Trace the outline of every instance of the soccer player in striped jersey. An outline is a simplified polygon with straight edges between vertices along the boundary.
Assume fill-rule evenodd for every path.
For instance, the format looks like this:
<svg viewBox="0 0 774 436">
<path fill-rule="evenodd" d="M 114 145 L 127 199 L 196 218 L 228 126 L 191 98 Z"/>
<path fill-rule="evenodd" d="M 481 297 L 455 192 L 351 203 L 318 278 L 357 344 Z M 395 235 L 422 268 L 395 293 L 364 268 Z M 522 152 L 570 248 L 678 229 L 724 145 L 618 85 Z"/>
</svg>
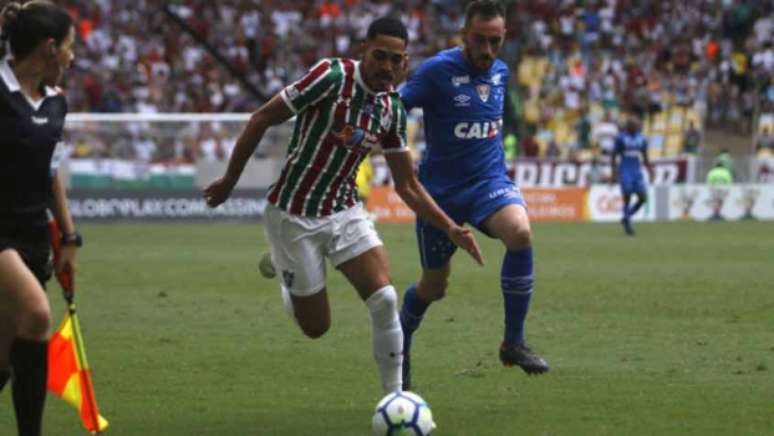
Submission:
<svg viewBox="0 0 774 436">
<path fill-rule="evenodd" d="M 204 196 L 210 206 L 215 207 L 227 199 L 267 128 L 297 116 L 282 174 L 270 189 L 265 214 L 265 232 L 271 246 L 271 256 L 281 282 L 281 294 L 287 310 L 307 336 L 317 339 L 327 331 L 331 321 L 326 285 L 325 257 L 345 275 L 364 301 L 371 315 L 373 335 L 373 353 L 378 365 L 384 391 L 401 390 L 402 335 L 397 312 L 397 294 L 390 281 L 386 255 L 381 241 L 357 196 L 355 181 L 358 165 L 373 148 L 381 147 L 392 172 L 397 193 L 419 215 L 439 229 L 481 263 L 480 251 L 470 230 L 458 225 L 439 209 L 416 178 L 405 138 L 406 113 L 392 84 L 406 69 L 408 36 L 405 26 L 396 18 L 380 18 L 371 23 L 361 50 L 362 61 L 340 58 L 322 59 L 302 78 L 284 89 L 254 113 L 239 138 L 225 174 L 205 188 Z"/>
<path fill-rule="evenodd" d="M 50 236 L 47 211 L 50 205 L 64 232 L 62 256 L 57 268 L 74 267 L 80 242 L 67 207 L 64 184 L 56 172 L 57 161 L 62 149 L 61 139 L 67 108 L 66 98 L 55 87 L 73 59 L 72 45 L 75 38 L 75 29 L 71 18 L 63 8 L 35 0 L 22 6 L 15 2 L 7 3 L 0 14 L 2 33 L 0 40 L 0 182 L 0 391 L 11 378 L 13 400 L 19 436 L 39 436 L 42 430 L 42 417 L 46 395 L 48 361 L 47 354 L 51 313 L 44 287 L 51 275 L 50 254 Z"/>
<path fill-rule="evenodd" d="M 502 120 L 510 74 L 507 65 L 497 58 L 505 37 L 505 13 L 501 5 L 494 1 L 473 1 L 466 6 L 463 34 L 463 46 L 445 50 L 424 61 L 399 93 L 407 109 L 423 108 L 427 149 L 420 163 L 419 178 L 441 208 L 458 223 L 468 222 L 490 236 L 499 239 L 506 248 L 501 271 L 501 288 L 504 301 L 504 336 L 499 349 L 500 359 L 505 366 L 517 365 L 530 374 L 539 374 L 548 371 L 549 365 L 525 344 L 524 327 L 533 288 L 532 234 L 525 202 L 518 188 L 507 174 L 501 132 Z M 418 217 L 416 226 L 422 269 L 420 280 L 405 291 L 400 317 L 404 333 L 404 389 L 410 389 L 410 352 L 413 333 L 417 330 L 430 304 L 444 297 L 451 271 L 450 260 L 456 248 L 443 233 L 439 232 L 422 217 Z"/>
<path fill-rule="evenodd" d="M 634 118 L 630 118 L 626 124 L 625 131 L 617 136 L 611 160 L 613 180 L 619 179 L 623 200 L 622 217 L 621 222 L 627 235 L 633 236 L 635 232 L 631 224 L 631 219 L 647 201 L 647 187 L 641 169 L 643 163 L 650 173 L 651 169 L 647 151 L 647 140 L 640 132 L 640 122 Z M 636 203 L 631 205 L 632 194 L 637 197 Z"/>
</svg>

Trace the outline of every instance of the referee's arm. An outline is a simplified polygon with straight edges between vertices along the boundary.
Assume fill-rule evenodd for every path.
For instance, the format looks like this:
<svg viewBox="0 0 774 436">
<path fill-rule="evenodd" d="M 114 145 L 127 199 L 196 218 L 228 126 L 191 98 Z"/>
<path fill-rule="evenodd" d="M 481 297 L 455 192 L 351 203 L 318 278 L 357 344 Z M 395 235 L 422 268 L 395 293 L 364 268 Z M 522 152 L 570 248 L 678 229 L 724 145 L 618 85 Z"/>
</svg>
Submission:
<svg viewBox="0 0 774 436">
<path fill-rule="evenodd" d="M 65 185 L 59 172 L 56 173 L 53 177 L 52 187 L 53 197 L 52 212 L 59 225 L 60 230 L 62 234 L 73 234 L 76 230 L 67 204 L 66 191 Z"/>
</svg>

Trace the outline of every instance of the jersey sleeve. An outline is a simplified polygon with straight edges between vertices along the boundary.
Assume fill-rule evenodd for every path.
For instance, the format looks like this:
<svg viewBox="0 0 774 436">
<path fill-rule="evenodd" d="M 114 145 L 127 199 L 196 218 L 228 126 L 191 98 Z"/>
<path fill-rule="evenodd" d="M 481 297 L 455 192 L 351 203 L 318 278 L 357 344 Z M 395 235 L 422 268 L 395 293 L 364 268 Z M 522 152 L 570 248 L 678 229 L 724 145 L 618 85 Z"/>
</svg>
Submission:
<svg viewBox="0 0 774 436">
<path fill-rule="evenodd" d="M 425 60 L 420 66 L 414 74 L 404 85 L 399 91 L 404 106 L 406 110 L 410 110 L 416 107 L 424 107 L 432 100 L 431 93 L 433 87 L 432 72 L 432 60 Z"/>
<path fill-rule="evenodd" d="M 624 146 L 622 138 L 620 134 L 615 138 L 613 153 L 620 154 L 622 154 L 624 150 Z"/>
<path fill-rule="evenodd" d="M 390 130 L 382 142 L 381 146 L 382 150 L 385 154 L 390 153 L 406 151 L 408 150 L 406 137 L 407 137 L 407 133 L 406 110 L 398 98 L 392 99 L 394 118 Z"/>
<path fill-rule="evenodd" d="M 343 73 L 340 62 L 334 59 L 323 59 L 310 69 L 305 76 L 284 88 L 280 93 L 281 97 L 290 110 L 295 114 L 302 112 L 307 108 L 317 103 L 329 95 L 337 86 L 343 78 Z"/>
<path fill-rule="evenodd" d="M 50 175 L 55 176 L 62 162 L 66 158 L 70 151 L 70 147 L 63 140 L 63 130 L 59 130 L 57 137 L 57 141 L 52 154 L 50 165 Z M 64 120 L 68 111 L 68 106 L 67 101 L 64 97 L 64 93 L 60 88 L 56 87 L 57 88 L 47 88 L 47 93 L 50 90 L 55 92 L 62 106 L 62 111 L 61 116 Z"/>
</svg>

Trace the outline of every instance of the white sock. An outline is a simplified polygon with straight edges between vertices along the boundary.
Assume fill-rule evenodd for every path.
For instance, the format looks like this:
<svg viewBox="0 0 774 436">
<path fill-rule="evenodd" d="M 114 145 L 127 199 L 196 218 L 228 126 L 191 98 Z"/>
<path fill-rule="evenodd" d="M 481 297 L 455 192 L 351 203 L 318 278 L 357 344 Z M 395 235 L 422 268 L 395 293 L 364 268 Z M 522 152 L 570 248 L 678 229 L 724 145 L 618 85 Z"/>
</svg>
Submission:
<svg viewBox="0 0 774 436">
<path fill-rule="evenodd" d="M 403 338 L 397 308 L 397 293 L 391 284 L 378 290 L 365 301 L 371 316 L 373 332 L 373 353 L 378 366 L 384 390 L 388 393 L 401 390 L 402 384 Z"/>
<path fill-rule="evenodd" d="M 281 285 L 281 295 L 284 307 L 289 317 L 293 320 L 296 325 L 299 325 L 296 317 L 294 312 L 294 308 L 290 293 L 287 288 L 283 285 Z"/>
</svg>

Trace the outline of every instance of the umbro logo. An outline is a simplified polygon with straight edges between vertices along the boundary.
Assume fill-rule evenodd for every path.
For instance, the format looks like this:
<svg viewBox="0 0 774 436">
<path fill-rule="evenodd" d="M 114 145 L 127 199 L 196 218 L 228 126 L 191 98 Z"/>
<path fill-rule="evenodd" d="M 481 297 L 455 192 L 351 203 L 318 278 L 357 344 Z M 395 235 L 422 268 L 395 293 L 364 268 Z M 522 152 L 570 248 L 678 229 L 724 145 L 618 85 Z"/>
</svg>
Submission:
<svg viewBox="0 0 774 436">
<path fill-rule="evenodd" d="M 46 117 L 40 117 L 32 116 L 31 118 L 34 124 L 39 125 L 44 125 L 48 123 L 48 118 Z"/>
<path fill-rule="evenodd" d="M 469 101 L 470 101 L 471 97 L 465 94 L 459 94 L 453 98 L 456 107 L 466 107 L 470 105 Z"/>
</svg>

